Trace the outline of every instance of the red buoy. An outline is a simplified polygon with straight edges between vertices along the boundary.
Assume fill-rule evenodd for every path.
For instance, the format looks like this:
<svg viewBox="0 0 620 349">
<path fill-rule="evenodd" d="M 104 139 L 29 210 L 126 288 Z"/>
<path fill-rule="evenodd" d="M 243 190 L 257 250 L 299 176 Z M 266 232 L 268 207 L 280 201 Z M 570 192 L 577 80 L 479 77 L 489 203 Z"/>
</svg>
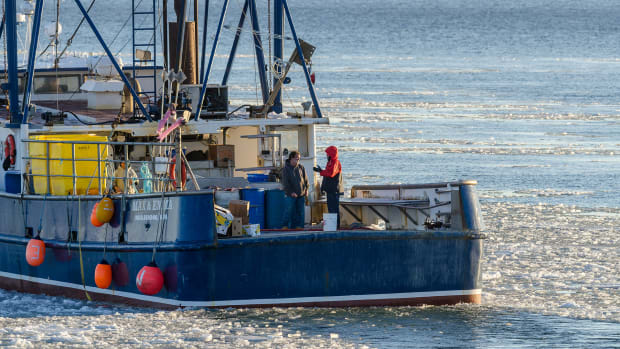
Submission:
<svg viewBox="0 0 620 349">
<path fill-rule="evenodd" d="M 310 75 L 310 79 L 312 84 L 314 85 L 315 83 L 315 74 L 313 71 Z"/>
<path fill-rule="evenodd" d="M 149 295 L 153 295 L 158 293 L 162 289 L 164 282 L 164 277 L 162 272 L 157 266 L 154 262 L 150 262 L 148 265 L 143 267 L 138 273 L 136 279 L 136 284 L 138 289 L 144 294 Z"/>
<path fill-rule="evenodd" d="M 117 257 L 112 266 L 112 272 L 113 280 L 117 286 L 121 287 L 126 286 L 129 282 L 129 272 L 126 263 L 122 261 Z"/>
<path fill-rule="evenodd" d="M 98 288 L 107 289 L 110 285 L 112 281 L 112 268 L 110 264 L 103 258 L 96 267 L 95 272 L 95 282 Z"/>
<path fill-rule="evenodd" d="M 95 204 L 91 213 L 90 220 L 92 225 L 96 227 L 99 227 L 103 225 L 104 223 L 99 221 L 97 217 L 96 213 L 99 203 L 100 202 L 95 203 Z"/>
<path fill-rule="evenodd" d="M 45 243 L 41 240 L 39 236 L 36 237 L 31 239 L 30 240 L 27 245 L 26 250 L 26 259 L 28 264 L 35 267 L 40 265 L 43 263 L 45 256 Z"/>
<path fill-rule="evenodd" d="M 176 263 L 171 265 L 167 266 L 164 272 L 164 283 L 166 287 L 169 292 L 177 292 L 178 278 L 177 272 L 178 270 Z"/>
</svg>

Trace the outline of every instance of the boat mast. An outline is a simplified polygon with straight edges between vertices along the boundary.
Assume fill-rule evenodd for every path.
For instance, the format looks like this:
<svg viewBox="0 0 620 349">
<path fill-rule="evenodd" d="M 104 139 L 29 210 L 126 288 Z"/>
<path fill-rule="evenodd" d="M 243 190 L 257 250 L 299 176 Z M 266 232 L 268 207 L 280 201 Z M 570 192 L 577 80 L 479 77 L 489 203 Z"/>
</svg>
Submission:
<svg viewBox="0 0 620 349">
<path fill-rule="evenodd" d="M 218 25 L 211 52 L 203 79 L 201 91 L 195 116 L 195 120 L 198 120 L 200 116 L 206 93 L 206 88 L 216 50 L 219 41 L 219 37 L 221 32 L 228 7 L 229 0 L 224 0 L 224 2 Z"/>
<path fill-rule="evenodd" d="M 304 55 L 298 38 L 296 32 L 290 11 L 286 0 L 281 0 L 289 23 L 289 27 L 291 30 L 296 47 L 301 63 L 311 97 L 313 103 L 318 117 L 321 119 L 322 115 L 314 89 Z"/>
<path fill-rule="evenodd" d="M 273 24 L 274 28 L 273 37 L 273 62 L 269 62 L 272 64 L 275 71 L 273 85 L 274 86 L 276 85 L 283 71 L 284 66 L 283 61 L 283 51 L 284 47 L 283 43 L 284 29 L 284 25 L 283 0 L 274 0 L 273 17 Z M 272 109 L 277 113 L 282 113 L 281 95 L 281 91 L 278 91 L 275 97 L 275 100 Z M 281 63 L 283 64 L 274 64 L 277 62 Z"/>
<path fill-rule="evenodd" d="M 8 71 L 8 80 L 9 102 L 10 124 L 18 126 L 22 120 L 22 115 L 19 107 L 18 96 L 18 74 L 17 67 L 18 63 L 17 58 L 17 34 L 16 11 L 16 0 L 5 0 L 6 35 L 6 48 Z"/>
<path fill-rule="evenodd" d="M 28 73 L 26 86 L 24 92 L 22 107 L 23 107 L 23 118 L 22 123 L 27 123 L 30 103 L 32 85 L 34 74 L 34 68 L 37 48 L 43 4 L 43 0 L 37 0 L 35 10 L 34 19 L 32 23 L 32 28 L 28 60 L 27 73 Z"/>
<path fill-rule="evenodd" d="M 221 85 L 227 85 L 229 76 L 235 56 L 240 36 L 243 28 L 246 15 L 249 12 L 252 28 L 252 38 L 253 36 L 257 68 L 260 82 L 262 95 L 263 99 L 263 103 L 267 103 L 269 96 L 269 89 L 266 76 L 264 53 L 262 43 L 260 36 L 260 29 L 258 21 L 258 17 L 255 0 L 245 0 L 244 6 L 242 10 L 239 22 L 236 31 L 235 36 L 229 56 L 223 79 Z"/>
<path fill-rule="evenodd" d="M 269 94 L 265 66 L 265 58 L 261 39 L 255 0 L 245 0 L 223 78 L 222 85 L 227 84 L 239 39 L 248 11 L 250 17 L 256 57 L 265 111 L 270 108 L 277 113 L 282 113 L 281 90 L 275 88 Z M 274 49 L 274 62 L 282 62 L 283 50 L 283 38 L 285 22 L 285 15 L 292 33 L 295 44 L 295 50 L 298 51 L 297 55 L 300 59 L 298 63 L 302 66 L 310 94 L 318 117 L 323 117 L 318 102 L 311 80 L 310 75 L 302 49 L 294 27 L 292 17 L 285 0 L 274 0 L 274 32 L 273 37 Z M 206 87 L 209 77 L 223 22 L 229 1 L 225 0 L 208 63 L 205 71 L 204 64 L 205 37 L 207 13 L 205 11 L 205 25 L 203 29 L 203 50 L 200 79 L 202 87 L 194 120 L 198 120 L 201 113 L 206 92 Z M 285 68 L 285 64 L 274 64 L 276 71 L 274 75 L 274 86 L 283 84 L 281 74 Z M 267 38 L 271 44 L 273 38 Z"/>
</svg>

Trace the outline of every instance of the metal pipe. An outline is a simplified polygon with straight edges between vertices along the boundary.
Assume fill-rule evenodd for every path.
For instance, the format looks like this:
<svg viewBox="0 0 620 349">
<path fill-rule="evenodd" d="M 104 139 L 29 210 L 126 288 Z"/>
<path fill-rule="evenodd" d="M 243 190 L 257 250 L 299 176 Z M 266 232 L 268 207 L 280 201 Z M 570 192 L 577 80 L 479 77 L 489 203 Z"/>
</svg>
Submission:
<svg viewBox="0 0 620 349">
<path fill-rule="evenodd" d="M 274 62 L 269 62 L 272 64 L 277 61 L 282 62 L 283 58 L 283 37 L 284 33 L 283 6 L 283 0 L 275 0 L 274 3 L 273 15 L 274 17 L 273 22 L 274 26 L 273 51 Z M 281 91 L 277 91 L 273 105 L 273 110 L 277 113 L 282 113 L 281 95 Z M 278 74 L 274 74 L 274 78 L 273 85 L 277 84 L 278 80 L 279 80 L 277 76 L 282 72 L 278 70 Z M 276 69 L 282 69 L 279 64 Z"/>
<path fill-rule="evenodd" d="M 185 40 L 185 33 L 187 13 L 187 0 L 181 0 L 182 2 L 181 11 L 177 18 L 177 63 L 175 69 L 176 74 L 181 71 L 182 64 L 183 58 L 183 48 Z M 175 95 L 174 103 L 177 104 L 179 92 L 182 81 L 177 81 L 177 85 Z M 169 87 L 172 88 L 172 86 Z"/>
<path fill-rule="evenodd" d="M 194 0 L 194 21 L 195 25 L 194 36 L 195 43 L 194 48 L 196 60 L 195 63 L 194 71 L 197 71 L 197 64 L 199 56 L 198 43 L 198 4 L 199 0 Z"/>
<path fill-rule="evenodd" d="M 318 116 L 321 119 L 322 115 L 318 102 L 310 76 L 303 54 L 294 26 L 290 12 L 286 0 L 281 0 L 289 23 L 289 24 L 300 59 L 302 63 L 302 66 L 310 94 Z"/>
<path fill-rule="evenodd" d="M 178 130 L 179 136 L 178 147 L 176 152 L 175 161 L 175 167 L 176 165 L 175 171 L 176 187 L 176 191 L 183 191 L 182 170 L 183 166 L 182 155 L 182 128 L 179 127 Z"/>
<path fill-rule="evenodd" d="M 227 83 L 232 66 L 236 53 L 237 47 L 244 23 L 250 0 L 245 0 L 244 6 L 241 13 L 239 22 L 236 31 L 235 36 L 228 59 L 224 75 L 222 81 L 223 86 L 227 85 Z"/>
<path fill-rule="evenodd" d="M 124 149 L 125 161 L 124 159 L 125 165 L 124 183 L 123 194 L 127 194 L 128 190 L 128 172 L 130 164 L 129 161 L 129 155 L 128 146 L 129 145 L 125 144 Z"/>
<path fill-rule="evenodd" d="M 76 173 L 75 154 L 75 144 L 71 144 L 72 160 L 72 183 L 73 189 L 72 191 L 73 195 L 77 195 L 77 184 Z M 87 193 L 84 194 L 88 194 L 88 191 Z"/>
<path fill-rule="evenodd" d="M 116 70 L 122 79 L 125 85 L 129 90 L 140 109 L 147 119 L 149 121 L 153 121 L 143 105 L 134 89 L 124 73 L 118 64 L 112 53 L 109 49 L 107 45 L 101 36 L 94 23 L 79 0 L 75 0 L 75 2 L 82 13 L 84 17 L 89 24 L 95 35 L 102 46 L 107 55 L 113 64 Z M 4 0 L 9 2 L 12 0 Z"/>
<path fill-rule="evenodd" d="M 28 117 L 32 84 L 34 76 L 34 67 L 39 34 L 41 17 L 43 5 L 43 0 L 37 0 L 35 9 L 35 13 L 33 23 L 29 53 L 27 73 L 27 82 L 24 91 L 23 101 L 22 105 L 23 109 L 23 116 L 22 123 L 28 123 Z M 57 80 L 55 84 L 59 84 Z"/>
<path fill-rule="evenodd" d="M 101 165 L 101 157 L 100 146 L 98 143 L 97 148 L 97 165 L 98 185 L 98 192 L 101 196 L 102 192 L 102 173 L 100 163 Z"/>
<path fill-rule="evenodd" d="M 46 152 L 46 154 L 48 158 L 46 162 L 46 166 L 47 182 L 47 194 L 50 194 L 51 192 L 51 181 L 50 177 L 51 173 L 51 169 L 49 157 L 50 155 L 50 145 L 51 144 L 47 143 Z"/>
<path fill-rule="evenodd" d="M 255 0 L 250 0 L 250 14 L 252 25 L 252 31 L 253 35 L 255 52 L 258 68 L 259 77 L 263 99 L 263 103 L 266 103 L 269 97 L 269 88 L 267 82 L 265 67 L 264 51 L 263 50 L 262 41 L 260 37 L 260 30 L 258 20 L 258 15 Z"/>
<path fill-rule="evenodd" d="M 138 142 L 110 142 L 88 141 L 71 141 L 71 143 L 78 144 L 91 144 L 114 145 L 123 145 L 127 144 L 132 145 L 151 145 L 161 147 L 165 147 L 174 146 L 176 143 L 168 143 Z M 44 143 L 61 144 L 65 144 L 70 141 L 62 140 L 58 141 L 54 140 L 46 140 L 26 139 L 22 139 L 21 142 L 28 143 Z"/>
<path fill-rule="evenodd" d="M 195 117 L 195 120 L 198 120 L 200 114 L 202 109 L 202 106 L 206 92 L 206 87 L 210 73 L 216 49 L 218 44 L 219 38 L 223 24 L 227 9 L 229 1 L 228 0 L 224 0 L 224 4 L 222 10 L 216 34 L 212 48 L 204 78 L 202 85 L 202 88 Z"/>
<path fill-rule="evenodd" d="M 168 37 L 168 0 L 162 0 L 163 24 L 163 39 L 162 37 L 163 44 L 164 64 L 165 70 L 169 70 L 169 66 Z M 162 94 L 162 102 L 163 100 L 163 92 Z M 163 101 L 162 104 L 163 106 Z"/>
<path fill-rule="evenodd" d="M 22 116 L 19 109 L 18 92 L 18 74 L 17 67 L 18 63 L 17 52 L 17 34 L 16 11 L 16 0 L 5 0 L 6 30 L 6 50 L 8 69 L 9 104 L 10 122 L 12 124 L 20 124 Z"/>
<path fill-rule="evenodd" d="M 201 83 L 203 82 L 205 58 L 207 37 L 208 12 L 209 6 L 209 0 L 205 0 L 204 22 L 203 27 L 203 35 L 202 37 L 203 41 L 202 43 L 201 62 L 200 77 L 199 82 Z"/>
<path fill-rule="evenodd" d="M 2 19 L 0 25 L 0 39 L 2 35 L 4 30 L 5 24 L 5 14 L 3 14 Z"/>
<path fill-rule="evenodd" d="M 179 72 L 181 70 L 183 49 L 184 43 L 184 38 L 185 28 L 187 13 L 186 9 L 187 5 L 187 0 L 182 0 L 181 12 L 178 19 L 177 17 L 177 64 L 175 68 L 175 72 Z"/>
</svg>

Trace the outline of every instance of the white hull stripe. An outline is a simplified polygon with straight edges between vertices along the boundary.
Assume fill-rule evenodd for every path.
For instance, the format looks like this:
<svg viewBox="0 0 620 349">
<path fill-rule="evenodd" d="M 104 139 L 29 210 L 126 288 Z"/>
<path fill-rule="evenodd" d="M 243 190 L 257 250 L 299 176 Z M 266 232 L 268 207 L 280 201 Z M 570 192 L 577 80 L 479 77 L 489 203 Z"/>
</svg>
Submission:
<svg viewBox="0 0 620 349">
<path fill-rule="evenodd" d="M 89 292 L 114 296 L 180 307 L 217 307 L 255 305 L 296 304 L 308 303 L 377 300 L 425 298 L 453 296 L 481 295 L 481 289 L 417 292 L 374 294 L 335 296 L 284 298 L 253 299 L 239 300 L 211 301 L 182 301 L 133 293 L 94 287 L 59 281 L 28 276 L 0 271 L 0 277 L 3 277 L 37 283 L 81 290 Z"/>
</svg>

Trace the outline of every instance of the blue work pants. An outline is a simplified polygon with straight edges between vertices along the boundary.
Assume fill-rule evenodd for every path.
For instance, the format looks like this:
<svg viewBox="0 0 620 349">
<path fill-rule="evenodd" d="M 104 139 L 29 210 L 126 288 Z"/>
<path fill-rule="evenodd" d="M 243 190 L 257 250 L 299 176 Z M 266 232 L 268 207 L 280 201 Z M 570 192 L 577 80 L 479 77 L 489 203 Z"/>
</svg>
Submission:
<svg viewBox="0 0 620 349">
<path fill-rule="evenodd" d="M 286 206 L 285 210 L 283 226 L 286 226 L 292 229 L 297 228 L 304 228 L 305 214 L 305 197 L 300 197 L 294 198 L 286 195 Z"/>
</svg>

